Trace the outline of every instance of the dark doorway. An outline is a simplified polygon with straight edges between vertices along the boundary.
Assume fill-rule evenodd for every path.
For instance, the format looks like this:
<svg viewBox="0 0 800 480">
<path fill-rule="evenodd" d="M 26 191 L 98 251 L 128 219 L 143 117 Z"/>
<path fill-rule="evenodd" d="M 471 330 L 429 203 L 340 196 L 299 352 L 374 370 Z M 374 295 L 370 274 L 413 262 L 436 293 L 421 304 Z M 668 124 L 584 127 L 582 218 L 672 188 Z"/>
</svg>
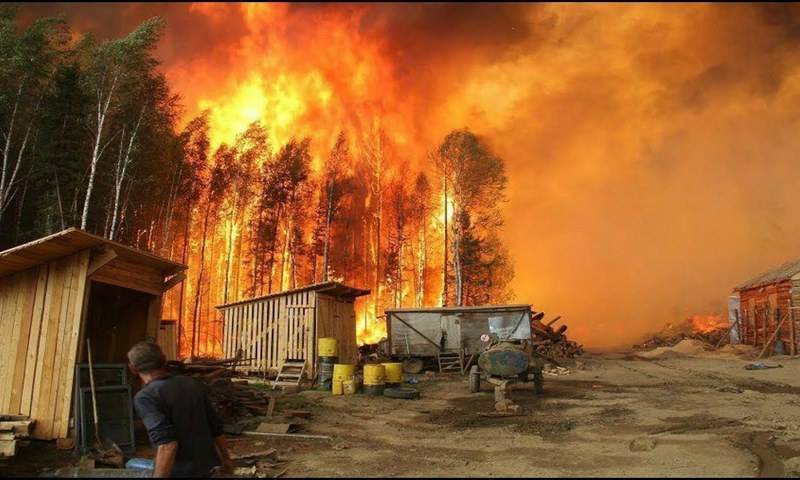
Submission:
<svg viewBox="0 0 800 480">
<path fill-rule="evenodd" d="M 126 354 L 129 348 L 136 343 L 145 339 L 149 304 L 153 296 L 148 294 L 129 289 L 98 282 L 90 282 L 90 290 L 87 315 L 85 326 L 85 337 L 91 340 L 93 363 L 127 363 Z M 87 360 L 84 349 L 83 361 Z"/>
</svg>

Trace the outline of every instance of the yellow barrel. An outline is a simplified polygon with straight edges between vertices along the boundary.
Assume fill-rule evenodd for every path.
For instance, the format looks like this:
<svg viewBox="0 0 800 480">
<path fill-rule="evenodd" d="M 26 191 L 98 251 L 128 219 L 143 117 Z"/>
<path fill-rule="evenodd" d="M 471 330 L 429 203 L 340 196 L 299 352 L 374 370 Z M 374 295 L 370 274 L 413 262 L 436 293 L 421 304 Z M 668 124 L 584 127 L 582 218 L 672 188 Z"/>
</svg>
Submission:
<svg viewBox="0 0 800 480">
<path fill-rule="evenodd" d="M 385 385 L 386 370 L 384 365 L 380 364 L 366 364 L 363 369 L 364 377 L 364 385 L 369 386 Z"/>
<path fill-rule="evenodd" d="M 338 353 L 338 340 L 335 338 L 326 337 L 318 338 L 318 357 L 336 357 Z"/>
<path fill-rule="evenodd" d="M 333 380 L 332 383 L 332 395 L 342 395 L 343 393 L 343 382 L 340 380 Z"/>
<path fill-rule="evenodd" d="M 334 364 L 333 369 L 333 377 L 332 377 L 334 381 L 341 381 L 352 380 L 355 374 L 356 366 L 353 364 Z"/>
<path fill-rule="evenodd" d="M 403 363 L 383 363 L 385 370 L 385 382 L 388 384 L 402 384 L 403 380 Z"/>
</svg>

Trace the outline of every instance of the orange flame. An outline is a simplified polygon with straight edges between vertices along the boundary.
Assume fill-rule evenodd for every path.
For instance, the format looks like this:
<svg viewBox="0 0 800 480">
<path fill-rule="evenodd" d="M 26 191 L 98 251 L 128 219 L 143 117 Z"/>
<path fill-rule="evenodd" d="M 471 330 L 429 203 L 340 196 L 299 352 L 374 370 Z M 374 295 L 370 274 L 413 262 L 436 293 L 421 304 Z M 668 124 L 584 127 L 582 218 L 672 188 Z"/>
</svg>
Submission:
<svg viewBox="0 0 800 480">
<path fill-rule="evenodd" d="M 728 327 L 729 325 L 728 321 L 718 314 L 709 314 L 703 315 L 697 314 L 689 317 L 688 319 L 689 323 L 694 330 L 704 334 Z"/>
</svg>

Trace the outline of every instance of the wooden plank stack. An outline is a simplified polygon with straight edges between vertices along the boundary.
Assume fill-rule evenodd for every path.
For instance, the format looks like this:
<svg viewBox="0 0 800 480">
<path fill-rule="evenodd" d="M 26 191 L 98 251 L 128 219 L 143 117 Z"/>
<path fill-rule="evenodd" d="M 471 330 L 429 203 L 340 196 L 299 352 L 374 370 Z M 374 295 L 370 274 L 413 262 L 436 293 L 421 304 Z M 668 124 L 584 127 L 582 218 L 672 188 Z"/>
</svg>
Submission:
<svg viewBox="0 0 800 480">
<path fill-rule="evenodd" d="M 30 436 L 34 422 L 35 421 L 26 416 L 16 415 L 0 415 L 0 456 L 9 457 L 16 455 L 17 448 L 19 439 L 26 439 Z"/>
</svg>

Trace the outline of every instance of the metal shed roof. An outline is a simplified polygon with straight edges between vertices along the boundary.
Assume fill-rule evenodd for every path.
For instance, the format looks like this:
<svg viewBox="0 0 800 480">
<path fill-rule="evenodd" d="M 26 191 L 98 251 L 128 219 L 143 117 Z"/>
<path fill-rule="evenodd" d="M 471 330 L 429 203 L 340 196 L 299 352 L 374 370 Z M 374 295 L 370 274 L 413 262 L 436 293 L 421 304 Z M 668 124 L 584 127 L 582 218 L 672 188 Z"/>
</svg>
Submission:
<svg viewBox="0 0 800 480">
<path fill-rule="evenodd" d="M 733 291 L 738 291 L 750 289 L 788 280 L 799 273 L 800 273 L 800 259 L 792 262 L 787 262 L 778 267 L 761 274 L 735 287 Z"/>
<path fill-rule="evenodd" d="M 339 282 L 333 281 L 329 281 L 314 284 L 310 284 L 305 286 L 252 298 L 246 299 L 217 306 L 217 310 L 233 306 L 282 296 L 311 290 L 337 297 L 354 298 L 361 296 L 368 295 L 371 290 L 362 289 L 345 285 Z"/>
<path fill-rule="evenodd" d="M 0 277 L 17 273 L 47 262 L 73 254 L 86 249 L 106 246 L 114 250 L 120 258 L 156 269 L 166 276 L 174 274 L 187 269 L 185 265 L 165 259 L 150 253 L 127 246 L 89 233 L 76 228 L 70 228 L 60 232 L 11 248 L 0 253 Z"/>
</svg>

